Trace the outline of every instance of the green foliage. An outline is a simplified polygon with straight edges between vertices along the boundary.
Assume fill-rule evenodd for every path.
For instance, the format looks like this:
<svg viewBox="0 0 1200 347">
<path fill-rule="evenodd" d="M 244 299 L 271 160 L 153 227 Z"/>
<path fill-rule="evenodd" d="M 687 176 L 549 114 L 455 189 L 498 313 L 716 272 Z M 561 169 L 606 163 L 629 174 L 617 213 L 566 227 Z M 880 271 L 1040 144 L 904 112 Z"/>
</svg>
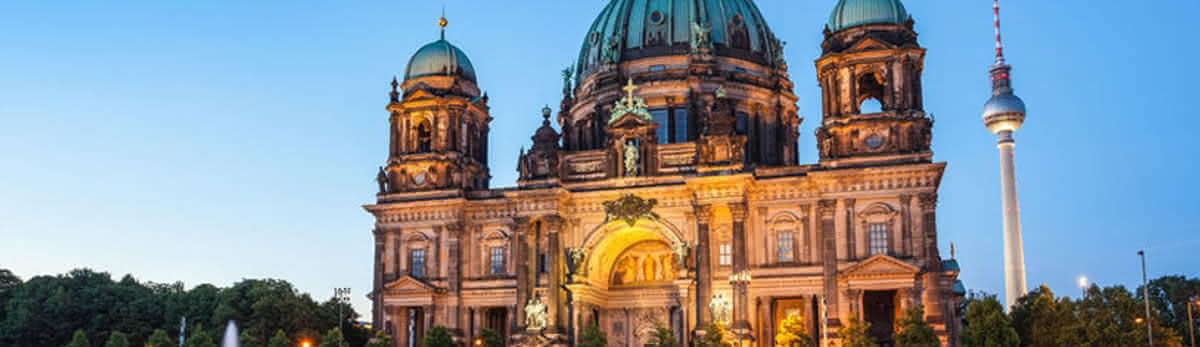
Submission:
<svg viewBox="0 0 1200 347">
<path fill-rule="evenodd" d="M 86 333 L 81 329 L 75 331 L 71 340 L 63 347 L 91 347 L 90 342 L 88 338 Z"/>
<path fill-rule="evenodd" d="M 181 317 L 187 317 L 188 333 L 193 334 L 202 330 L 210 336 L 220 336 L 227 321 L 232 319 L 238 322 L 242 332 L 243 346 L 255 347 L 274 332 L 281 330 L 291 336 L 313 336 L 338 326 L 338 302 L 330 300 L 320 304 L 309 295 L 301 293 L 286 281 L 247 279 L 225 289 L 203 283 L 187 291 L 182 283 L 167 284 L 140 282 L 128 275 L 115 282 L 109 274 L 81 268 L 58 276 L 37 276 L 23 283 L 6 270 L 0 270 L 0 346 L 60 346 L 72 339 L 72 333 L 79 328 L 94 339 L 107 338 L 110 331 L 120 331 L 128 334 L 128 343 L 133 346 L 152 344 L 149 340 L 156 328 L 171 331 L 177 328 Z M 344 313 L 345 339 L 353 346 L 363 346 L 369 336 L 367 330 L 352 322 L 359 316 L 349 305 L 341 306 Z"/>
<path fill-rule="evenodd" d="M 454 347 L 456 346 L 452 339 L 445 328 L 440 326 L 435 325 L 427 331 L 425 333 L 424 337 L 421 342 L 421 347 Z"/>
<path fill-rule="evenodd" d="M 775 343 L 776 347 L 814 347 L 815 343 L 809 335 L 805 325 L 805 321 L 801 315 L 797 314 L 788 314 L 779 325 L 778 333 L 775 338 Z"/>
<path fill-rule="evenodd" d="M 1010 314 L 1013 326 L 1021 340 L 1021 346 L 1126 346 L 1143 345 L 1147 339 L 1145 324 L 1150 324 L 1154 334 L 1155 346 L 1182 346 L 1181 337 L 1173 330 L 1162 326 L 1156 319 L 1146 323 L 1143 303 L 1137 297 L 1122 286 L 1103 287 L 1093 286 L 1086 291 L 1085 297 L 1078 301 L 1073 301 L 1069 298 L 1055 298 L 1051 290 L 1044 285 L 1018 300 Z M 1151 317 L 1160 315 L 1152 310 Z"/>
<path fill-rule="evenodd" d="M 1050 289 L 1043 285 L 1019 299 L 1011 310 L 1010 316 L 1013 322 L 1013 326 L 1020 336 L 1023 346 L 1045 347 L 1056 346 L 1080 346 L 1083 342 L 1081 338 L 1080 324 L 1078 317 L 1074 314 L 1075 304 L 1068 298 L 1056 299 Z"/>
<path fill-rule="evenodd" d="M 198 330 L 190 336 L 186 338 L 185 345 L 182 347 L 218 347 L 204 330 L 200 329 L 196 329 Z"/>
<path fill-rule="evenodd" d="M 1189 337 L 1188 331 L 1189 327 L 1188 323 L 1187 306 L 1200 296 L 1200 279 L 1176 275 L 1177 276 L 1165 276 L 1149 281 L 1149 296 L 1152 309 L 1156 312 L 1155 319 L 1163 326 L 1175 330 L 1175 334 L 1185 339 Z M 1136 299 L 1140 301 L 1145 296 L 1140 286 L 1134 294 Z M 1193 306 L 1193 318 L 1200 317 L 1200 307 Z M 1200 328 L 1200 318 L 1193 325 Z M 1197 329 L 1194 334 L 1200 335 L 1200 329 Z"/>
<path fill-rule="evenodd" d="M 483 343 L 483 347 L 504 347 L 504 340 L 502 336 L 497 332 L 491 329 L 484 328 L 481 332 L 481 338 Z"/>
<path fill-rule="evenodd" d="M 242 330 L 238 338 L 239 343 L 240 347 L 262 347 L 261 339 L 250 333 L 250 330 Z"/>
<path fill-rule="evenodd" d="M 973 294 L 967 301 L 965 317 L 966 323 L 962 335 L 962 342 L 965 347 L 1008 347 L 1020 345 L 1020 339 L 1009 318 L 1003 311 L 1003 306 L 994 295 L 980 294 Z"/>
<path fill-rule="evenodd" d="M 367 342 L 366 347 L 392 347 L 391 337 L 389 335 L 385 334 L 383 330 L 376 330 L 375 335 Z M 484 328 L 484 333 L 485 337 L 490 330 Z M 486 345 L 486 336 L 485 339 L 485 347 L 494 347 Z M 503 347 L 502 344 L 497 347 Z"/>
<path fill-rule="evenodd" d="M 155 329 L 152 335 L 148 339 L 146 343 L 147 347 L 175 347 L 173 340 L 169 337 L 166 331 L 162 329 Z"/>
<path fill-rule="evenodd" d="M 275 331 L 275 333 L 270 339 L 267 346 L 270 347 L 291 347 L 291 342 L 288 338 L 284 330 L 280 329 Z"/>
<path fill-rule="evenodd" d="M 577 347 L 607 347 L 607 340 L 606 336 L 595 323 L 585 328 L 584 332 L 580 337 L 580 341 Z"/>
<path fill-rule="evenodd" d="M 914 306 L 906 311 L 899 323 L 899 332 L 895 335 L 896 342 L 898 347 L 940 347 L 941 343 L 935 333 L 933 328 L 924 320 L 924 306 Z"/>
<path fill-rule="evenodd" d="M 320 343 L 317 347 L 348 347 L 348 345 L 345 341 L 339 328 L 333 328 L 328 331 L 322 338 Z"/>
<path fill-rule="evenodd" d="M 674 330 L 660 325 L 655 327 L 650 337 L 648 346 L 653 347 L 680 347 L 680 343 L 676 340 Z"/>
<path fill-rule="evenodd" d="M 862 321 L 856 314 L 852 314 L 845 322 L 844 326 L 838 330 L 838 335 L 841 336 L 841 347 L 876 347 L 877 345 L 867 333 L 870 326 L 868 322 Z"/>
<path fill-rule="evenodd" d="M 110 334 L 108 339 L 104 345 L 104 347 L 128 347 L 130 346 L 127 335 L 119 331 L 115 331 Z"/>
<path fill-rule="evenodd" d="M 695 342 L 695 347 L 724 347 L 731 345 L 725 342 L 724 343 L 725 333 L 724 327 L 715 322 L 710 322 L 705 329 L 705 334 L 697 338 Z"/>
</svg>

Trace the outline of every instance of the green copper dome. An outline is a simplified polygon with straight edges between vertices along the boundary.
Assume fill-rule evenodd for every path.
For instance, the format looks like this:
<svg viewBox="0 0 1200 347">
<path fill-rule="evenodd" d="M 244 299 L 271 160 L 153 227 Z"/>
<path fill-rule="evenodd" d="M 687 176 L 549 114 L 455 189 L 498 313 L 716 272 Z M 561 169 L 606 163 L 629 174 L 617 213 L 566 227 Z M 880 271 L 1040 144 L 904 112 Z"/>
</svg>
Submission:
<svg viewBox="0 0 1200 347">
<path fill-rule="evenodd" d="M 714 55 L 742 59 L 766 65 L 775 63 L 781 56 L 782 49 L 752 0 L 610 0 L 594 21 L 584 38 L 576 69 L 581 80 L 603 65 L 628 60 L 650 57 L 688 54 L 692 50 L 697 31 L 709 38 L 698 43 L 710 49 Z"/>
<path fill-rule="evenodd" d="M 902 24 L 909 20 L 909 16 L 900 0 L 839 0 L 830 16 L 827 27 L 832 33 L 856 26 L 868 24 Z"/>
<path fill-rule="evenodd" d="M 444 39 L 440 39 L 422 47 L 412 56 L 406 68 L 405 81 L 413 78 L 436 75 L 457 76 L 476 83 L 476 76 L 472 65 L 464 52 Z"/>
</svg>

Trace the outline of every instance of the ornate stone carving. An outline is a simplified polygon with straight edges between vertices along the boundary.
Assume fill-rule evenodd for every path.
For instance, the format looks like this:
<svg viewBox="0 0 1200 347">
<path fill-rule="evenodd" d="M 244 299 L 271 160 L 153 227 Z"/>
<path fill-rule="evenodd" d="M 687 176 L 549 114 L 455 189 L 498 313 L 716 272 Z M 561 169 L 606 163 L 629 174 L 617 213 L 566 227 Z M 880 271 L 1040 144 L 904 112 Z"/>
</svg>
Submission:
<svg viewBox="0 0 1200 347">
<path fill-rule="evenodd" d="M 658 201 L 654 199 L 645 200 L 633 194 L 627 194 L 616 200 L 603 202 L 608 221 L 615 220 L 623 220 L 631 227 L 635 225 L 638 219 L 643 218 L 657 219 L 658 215 L 652 211 Z"/>
<path fill-rule="evenodd" d="M 390 178 L 388 174 L 383 167 L 380 167 L 376 179 L 378 186 L 380 194 L 389 193 L 388 186 Z"/>
<path fill-rule="evenodd" d="M 927 211 L 931 211 L 936 208 L 937 202 L 938 197 L 936 193 L 923 193 L 919 195 L 919 203 L 922 210 Z"/>
<path fill-rule="evenodd" d="M 824 217 L 832 217 L 835 211 L 837 202 L 834 200 L 819 200 L 818 203 L 818 214 Z"/>
<path fill-rule="evenodd" d="M 690 251 L 690 246 L 686 242 L 680 241 L 673 244 L 673 250 L 676 257 L 677 264 L 680 269 L 686 267 L 686 263 L 687 257 Z"/>
<path fill-rule="evenodd" d="M 526 329 L 530 331 L 539 331 L 545 328 L 547 324 L 547 306 L 541 302 L 540 295 L 528 301 L 524 308 Z"/>
<path fill-rule="evenodd" d="M 610 125 L 627 114 L 632 114 L 646 121 L 653 121 L 653 116 L 649 113 L 646 101 L 642 98 L 635 96 L 634 93 L 637 89 L 633 82 L 632 78 L 629 78 L 626 86 L 621 89 L 627 93 L 620 100 L 616 101 L 612 109 L 608 122 Z"/>
<path fill-rule="evenodd" d="M 730 321 L 731 303 L 730 299 L 723 293 L 715 293 L 710 301 L 709 306 L 712 321 L 717 322 L 720 324 L 726 324 Z"/>
<path fill-rule="evenodd" d="M 692 35 L 691 40 L 691 53 L 707 53 L 711 51 L 712 47 L 710 36 L 711 28 L 704 24 L 697 22 L 693 22 L 691 25 L 691 31 Z"/>
<path fill-rule="evenodd" d="M 640 164 L 639 146 L 638 146 L 632 142 L 627 142 L 624 147 L 624 169 L 626 176 L 636 176 L 639 174 Z"/>
</svg>

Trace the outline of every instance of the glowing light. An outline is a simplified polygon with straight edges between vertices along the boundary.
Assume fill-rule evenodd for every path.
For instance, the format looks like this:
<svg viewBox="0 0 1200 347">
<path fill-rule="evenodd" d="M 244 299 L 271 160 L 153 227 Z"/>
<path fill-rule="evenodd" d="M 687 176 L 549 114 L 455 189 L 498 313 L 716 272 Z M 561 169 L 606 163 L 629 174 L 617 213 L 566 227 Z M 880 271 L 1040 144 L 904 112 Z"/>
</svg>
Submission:
<svg viewBox="0 0 1200 347">
<path fill-rule="evenodd" d="M 1080 288 L 1086 288 L 1089 282 L 1089 279 L 1085 276 L 1081 275 L 1078 279 L 1078 284 Z"/>
</svg>

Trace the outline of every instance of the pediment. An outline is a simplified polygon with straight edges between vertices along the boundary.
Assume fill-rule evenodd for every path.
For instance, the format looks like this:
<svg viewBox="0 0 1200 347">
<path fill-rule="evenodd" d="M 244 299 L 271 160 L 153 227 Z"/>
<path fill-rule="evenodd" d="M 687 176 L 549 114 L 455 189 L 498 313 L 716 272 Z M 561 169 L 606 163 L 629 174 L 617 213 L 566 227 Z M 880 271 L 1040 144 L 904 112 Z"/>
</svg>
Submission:
<svg viewBox="0 0 1200 347">
<path fill-rule="evenodd" d="M 621 128 L 626 129 L 644 127 L 652 126 L 657 127 L 657 123 L 651 120 L 646 119 L 632 112 L 627 112 L 609 124 L 609 127 L 614 128 Z"/>
<path fill-rule="evenodd" d="M 914 275 L 920 272 L 920 268 L 911 264 L 889 256 L 881 254 L 877 254 L 841 272 L 841 277 L 879 276 L 877 275 Z"/>
<path fill-rule="evenodd" d="M 434 98 L 438 96 L 427 90 L 428 86 L 422 83 L 409 89 L 411 90 L 405 95 L 404 99 L 405 101 L 418 100 L 432 98 Z"/>
<path fill-rule="evenodd" d="M 890 49 L 895 48 L 895 46 L 885 41 L 876 38 L 872 36 L 865 36 L 858 41 L 846 51 L 853 52 L 871 51 L 873 50 Z"/>
<path fill-rule="evenodd" d="M 406 275 L 385 285 L 385 289 L 396 291 L 422 293 L 435 293 L 436 288 L 422 281 L 411 276 Z"/>
</svg>

